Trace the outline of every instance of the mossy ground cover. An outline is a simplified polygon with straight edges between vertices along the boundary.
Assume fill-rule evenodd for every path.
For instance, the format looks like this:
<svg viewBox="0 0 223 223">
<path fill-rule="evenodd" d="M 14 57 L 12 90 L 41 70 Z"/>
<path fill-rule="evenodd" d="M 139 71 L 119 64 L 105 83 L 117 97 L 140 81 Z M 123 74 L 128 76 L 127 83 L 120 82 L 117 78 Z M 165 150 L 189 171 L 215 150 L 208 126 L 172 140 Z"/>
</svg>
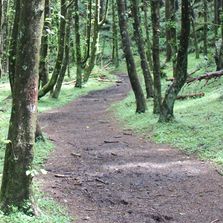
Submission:
<svg viewBox="0 0 223 223">
<path fill-rule="evenodd" d="M 157 143 L 165 143 L 183 150 L 190 154 L 192 153 L 196 154 L 200 159 L 211 160 L 219 164 L 223 165 L 223 133 L 223 120 L 222 116 L 223 112 L 223 78 L 210 80 L 207 84 L 205 81 L 195 82 L 189 86 L 185 86 L 179 94 L 185 94 L 203 92 L 205 93 L 205 97 L 194 99 L 189 99 L 176 102 L 175 111 L 175 121 L 168 124 L 158 123 L 158 116 L 152 115 L 152 100 L 148 99 L 148 111 L 144 114 L 135 114 L 135 102 L 133 93 L 131 92 L 125 100 L 113 106 L 112 109 L 116 111 L 117 116 L 127 127 L 132 129 L 143 135 L 147 138 Z M 203 68 L 193 76 L 198 76 L 208 71 L 214 71 L 215 67 L 213 61 L 210 59 L 201 57 L 201 59 L 196 60 L 194 55 L 189 55 L 189 73 L 199 67 Z M 170 78 L 172 71 L 171 64 L 168 64 L 164 71 Z M 168 84 L 164 79 L 163 82 L 163 94 Z M 140 73 L 140 69 L 138 66 L 138 70 Z"/>
<path fill-rule="evenodd" d="M 83 88 L 79 89 L 74 88 L 74 79 L 66 77 L 59 99 L 54 99 L 49 96 L 42 98 L 39 102 L 38 111 L 42 112 L 65 105 L 67 103 L 81 96 L 86 94 L 90 91 L 95 90 L 99 90 L 108 87 L 112 84 L 115 79 L 115 77 L 109 74 L 108 70 L 104 70 L 97 67 L 94 70 L 91 78 L 87 84 L 83 85 Z M 71 222 L 71 220 L 64 209 L 59 206 L 56 202 L 51 199 L 45 197 L 43 193 L 39 189 L 37 181 L 34 187 L 35 194 L 34 192 L 36 202 L 41 211 L 40 216 L 36 217 L 31 217 L 24 214 L 20 212 L 15 209 L 11 215 L 7 216 L 0 212 L 0 223 L 66 223 Z M 0 81 L 0 179 L 2 174 L 4 158 L 5 146 L 7 135 L 10 116 L 11 105 L 10 92 L 10 88 L 7 77 L 3 77 Z M 54 146 L 50 141 L 46 140 L 46 142 L 40 142 L 36 143 L 35 148 L 34 173 L 38 173 L 41 174 L 42 166 L 49 153 L 53 150 Z M 71 68 L 71 73 L 75 74 L 75 68 Z"/>
</svg>

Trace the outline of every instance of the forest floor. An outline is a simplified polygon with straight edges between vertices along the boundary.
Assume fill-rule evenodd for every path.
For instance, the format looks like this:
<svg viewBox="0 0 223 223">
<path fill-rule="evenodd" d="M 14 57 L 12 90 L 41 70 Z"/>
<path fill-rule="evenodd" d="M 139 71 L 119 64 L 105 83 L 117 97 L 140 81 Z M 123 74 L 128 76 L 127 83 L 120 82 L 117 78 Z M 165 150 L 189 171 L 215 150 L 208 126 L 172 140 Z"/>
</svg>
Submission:
<svg viewBox="0 0 223 223">
<path fill-rule="evenodd" d="M 61 108 L 48 111 L 41 115 L 41 124 L 45 131 L 56 146 L 55 150 L 46 162 L 45 167 L 49 174 L 40 177 L 43 190 L 50 196 L 66 207 L 76 223 L 153 223 L 158 222 L 195 223 L 212 223 L 223 222 L 223 178 L 212 163 L 197 160 L 195 156 L 189 156 L 180 151 L 165 145 L 160 145 L 149 142 L 132 131 L 121 126 L 110 109 L 110 105 L 126 97 L 130 88 L 126 75 L 122 74 L 118 83 L 114 86 L 107 89 L 92 92 Z"/>
</svg>

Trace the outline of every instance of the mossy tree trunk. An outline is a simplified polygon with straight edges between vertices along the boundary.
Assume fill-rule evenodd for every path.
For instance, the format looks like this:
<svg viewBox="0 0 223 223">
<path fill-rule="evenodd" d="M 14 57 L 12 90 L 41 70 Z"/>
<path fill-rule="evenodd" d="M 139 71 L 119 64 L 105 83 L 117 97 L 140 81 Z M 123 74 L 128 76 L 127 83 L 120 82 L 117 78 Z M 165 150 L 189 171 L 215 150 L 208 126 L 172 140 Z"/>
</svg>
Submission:
<svg viewBox="0 0 223 223">
<path fill-rule="evenodd" d="M 152 54 L 151 50 L 150 33 L 149 25 L 148 20 L 149 19 L 148 16 L 148 2 L 147 0 L 143 0 L 143 4 L 144 18 L 144 24 L 146 36 L 146 49 L 147 61 L 148 59 L 150 69 L 152 70 L 153 68 Z"/>
<path fill-rule="evenodd" d="M 27 211 L 27 207 L 23 204 L 32 204 L 32 175 L 28 172 L 32 170 L 33 155 L 34 156 L 33 150 L 35 138 L 37 109 L 38 87 L 39 61 L 40 45 L 43 26 L 43 22 L 44 0 L 21 0 L 20 13 L 20 21 L 18 30 L 20 34 L 18 39 L 17 46 L 14 89 L 13 93 L 12 108 L 8 137 L 9 141 L 6 148 L 3 174 L 0 198 L 0 205 L 2 210 L 8 212 L 12 206 Z"/>
<path fill-rule="evenodd" d="M 126 9 L 125 4 L 125 0 L 117 0 L 118 14 L 119 18 L 119 22 L 120 32 L 122 40 L 122 45 L 126 61 L 128 73 L 132 88 L 135 95 L 136 103 L 136 112 L 138 113 L 142 113 L 146 111 L 146 104 L 144 95 L 137 75 L 135 63 L 133 55 L 131 49 L 131 44 L 128 32 Z"/>
<path fill-rule="evenodd" d="M 39 96 L 38 97 L 40 98 L 44 96 L 49 92 L 52 91 L 57 81 L 61 69 L 64 56 L 65 40 L 66 23 L 67 5 L 67 1 L 65 0 L 61 0 L 60 2 L 61 6 L 60 15 L 61 13 L 60 20 L 60 24 L 58 36 L 58 49 L 56 61 L 54 69 L 51 77 L 47 84 L 42 87 L 39 92 Z"/>
<path fill-rule="evenodd" d="M 82 87 L 82 61 L 81 48 L 80 31 L 79 7 L 79 0 L 75 0 L 74 5 L 75 14 L 74 18 L 75 28 L 75 39 L 76 51 L 75 49 L 76 55 L 76 82 L 75 87 L 80 88 Z"/>
<path fill-rule="evenodd" d="M 141 23 L 140 14 L 138 4 L 139 6 L 139 1 L 137 0 L 131 0 L 131 10 L 134 22 L 133 21 L 134 34 L 134 38 L 135 38 L 138 49 L 138 52 L 140 56 L 141 62 L 141 66 L 143 73 L 145 84 L 147 96 L 147 98 L 153 97 L 153 82 L 151 74 L 149 68 L 145 51 L 145 46 L 142 34 Z"/>
<path fill-rule="evenodd" d="M 166 0 L 165 3 L 165 9 L 166 27 L 166 61 L 168 62 L 175 57 L 177 52 L 176 33 L 176 0 Z"/>
<path fill-rule="evenodd" d="M 216 66 L 216 70 L 220 70 L 223 69 L 223 14 L 222 15 L 221 18 L 221 44 L 216 44 L 216 52 L 215 56 Z M 223 13 L 223 8 L 223 4 L 221 4 L 221 14 L 222 12 Z"/>
<path fill-rule="evenodd" d="M 70 34 L 71 22 L 70 24 L 71 18 L 71 10 L 68 10 L 68 13 L 66 27 L 65 47 L 65 56 L 64 56 L 62 65 L 58 79 L 56 85 L 55 89 L 52 95 L 52 97 L 57 99 L 58 98 L 61 91 L 62 84 L 65 76 L 69 61 L 69 53 L 70 51 L 69 46 L 70 38 Z"/>
<path fill-rule="evenodd" d="M 116 68 L 117 67 L 119 66 L 119 48 L 118 37 L 117 20 L 117 16 L 116 14 L 117 8 L 115 0 L 112 0 L 112 33 L 113 37 L 112 38 L 113 42 L 112 51 L 112 61 Z"/>
<path fill-rule="evenodd" d="M 221 22 L 220 18 L 220 14 L 221 10 L 222 0 L 214 0 L 214 21 L 215 29 L 214 27 L 215 33 L 215 38 L 217 41 L 218 29 L 220 26 L 220 20 Z"/>
<path fill-rule="evenodd" d="M 49 71 L 48 66 L 48 35 L 49 35 L 47 30 L 51 29 L 50 28 L 50 24 L 49 20 L 50 16 L 50 2 L 49 0 L 45 0 L 45 4 L 44 19 L 44 25 L 43 34 L 41 42 L 41 50 L 40 61 L 39 76 L 40 86 L 42 86 L 46 85 L 49 79 L 48 76 Z"/>
<path fill-rule="evenodd" d="M 19 32 L 18 31 L 19 22 L 20 10 L 20 1 L 14 0 L 15 8 L 15 14 L 12 31 L 10 43 L 9 50 L 9 78 L 10 82 L 11 92 L 13 92 L 15 75 L 15 65 L 16 61 L 17 45 L 17 40 Z"/>
<path fill-rule="evenodd" d="M 106 19 L 108 8 L 108 0 L 106 0 L 106 4 L 105 9 L 102 16 L 101 14 L 100 16 L 100 2 L 101 1 L 97 0 L 95 2 L 95 9 L 94 20 L 93 37 L 89 59 L 85 68 L 84 72 L 84 76 L 83 81 L 86 82 L 87 82 L 93 69 L 95 65 L 97 49 L 97 45 L 99 36 L 99 32 L 104 23 Z M 102 18 L 101 20 L 99 19 Z"/>
<path fill-rule="evenodd" d="M 188 54 L 188 50 L 190 31 L 190 15 L 189 4 L 189 0 L 185 0 L 183 1 L 182 2 L 181 8 L 182 13 L 181 24 L 181 32 L 179 48 L 177 58 L 177 65 L 176 74 L 175 78 L 173 82 L 168 88 L 165 94 L 165 97 L 162 104 L 161 111 L 159 119 L 160 122 L 166 122 L 170 121 L 174 119 L 174 104 L 177 96 L 187 79 Z"/>
<path fill-rule="evenodd" d="M 160 113 L 161 99 L 161 89 L 160 70 L 160 47 L 159 43 L 160 35 L 160 1 L 155 0 L 151 0 L 151 15 L 153 34 L 153 43 L 152 48 L 153 62 L 153 66 L 154 86 L 154 106 L 153 110 L 154 114 L 158 114 Z"/>
<path fill-rule="evenodd" d="M 2 70 L 5 75 L 8 71 L 8 46 L 10 41 L 9 36 L 10 27 L 9 14 L 9 5 L 10 1 L 8 0 L 2 0 L 2 26 L 1 30 L 2 42 L 3 55 L 2 53 Z"/>
</svg>

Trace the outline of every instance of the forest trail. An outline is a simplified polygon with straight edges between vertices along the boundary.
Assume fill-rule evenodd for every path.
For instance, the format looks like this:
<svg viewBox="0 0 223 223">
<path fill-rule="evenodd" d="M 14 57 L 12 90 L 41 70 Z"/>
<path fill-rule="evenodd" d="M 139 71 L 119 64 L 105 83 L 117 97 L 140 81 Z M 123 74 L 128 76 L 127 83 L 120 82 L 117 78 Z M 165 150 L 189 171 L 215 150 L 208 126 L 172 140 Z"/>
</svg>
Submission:
<svg viewBox="0 0 223 223">
<path fill-rule="evenodd" d="M 56 145 L 56 149 L 50 156 L 45 165 L 48 174 L 41 177 L 44 191 L 48 192 L 51 196 L 68 208 L 70 215 L 76 217 L 76 223 L 153 223 L 157 222 L 196 223 L 212 223 L 223 222 L 223 177 L 218 174 L 215 167 L 208 162 L 203 162 L 188 156 L 179 151 L 164 145 L 157 145 L 144 140 L 128 129 L 123 128 L 108 109 L 112 103 L 122 99 L 127 95 L 129 88 L 128 78 L 124 74 L 120 76 L 122 82 L 108 89 L 92 92 L 67 105 L 62 108 L 49 111 L 41 115 L 41 123 L 45 131 Z"/>
</svg>

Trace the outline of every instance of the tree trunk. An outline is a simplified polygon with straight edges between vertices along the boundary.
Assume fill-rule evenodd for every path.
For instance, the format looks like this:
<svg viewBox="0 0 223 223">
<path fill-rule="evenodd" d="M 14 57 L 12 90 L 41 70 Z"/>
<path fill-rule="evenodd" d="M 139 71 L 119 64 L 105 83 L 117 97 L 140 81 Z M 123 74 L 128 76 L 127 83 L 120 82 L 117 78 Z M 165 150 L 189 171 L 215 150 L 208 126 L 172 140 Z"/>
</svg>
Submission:
<svg viewBox="0 0 223 223">
<path fill-rule="evenodd" d="M 219 71 L 217 70 L 222 70 L 223 68 L 223 19 L 222 17 L 221 24 L 221 42 L 219 45 L 217 41 L 216 46 L 215 59 L 216 65 L 216 70 Z M 223 3 L 221 6 L 221 14 L 223 11 Z"/>
<path fill-rule="evenodd" d="M 118 13 L 119 19 L 120 32 L 122 40 L 122 45 L 126 61 L 128 73 L 133 91 L 135 95 L 136 101 L 136 111 L 137 113 L 141 113 L 145 112 L 146 108 L 146 104 L 145 99 L 136 71 L 135 63 L 131 49 L 131 44 L 128 32 L 127 21 L 125 2 L 124 0 L 117 0 Z"/>
<path fill-rule="evenodd" d="M 131 10 L 133 17 L 134 21 L 133 25 L 134 31 L 134 37 L 136 41 L 141 61 L 141 66 L 143 73 L 145 84 L 146 88 L 147 98 L 153 97 L 153 82 L 149 68 L 145 51 L 145 46 L 142 34 L 141 23 L 139 8 L 138 6 L 139 4 L 138 0 L 131 0 Z"/>
<path fill-rule="evenodd" d="M 42 86 L 42 87 L 47 84 L 49 78 L 48 77 L 48 40 L 48 35 L 47 29 L 50 29 L 50 24 L 49 20 L 50 14 L 50 9 L 49 0 L 45 0 L 45 4 L 44 21 L 44 27 L 43 34 L 41 42 L 41 48 L 40 63 L 39 74 L 39 78 L 41 83 L 40 86 Z"/>
<path fill-rule="evenodd" d="M 119 59 L 118 38 L 117 21 L 117 17 L 116 13 L 117 9 L 116 4 L 114 0 L 112 0 L 112 29 L 113 39 L 112 56 L 112 61 L 116 68 L 117 67 L 119 66 Z"/>
<path fill-rule="evenodd" d="M 70 25 L 71 17 L 71 12 L 72 11 L 68 10 L 67 22 L 66 27 L 65 48 L 65 54 L 60 72 L 55 89 L 52 95 L 52 97 L 57 99 L 58 98 L 61 91 L 62 84 L 65 76 L 68 65 L 69 59 L 69 51 L 70 33 L 70 29 L 71 23 Z"/>
<path fill-rule="evenodd" d="M 8 137 L 9 141 L 6 148 L 3 174 L 0 198 L 1 210 L 8 212 L 12 206 L 17 207 L 25 211 L 29 208 L 26 204 L 29 206 L 32 201 L 32 180 L 33 176 L 28 172 L 32 170 L 33 155 L 34 157 L 33 149 L 35 138 L 37 107 L 38 85 L 39 61 L 40 45 L 43 26 L 43 22 L 44 0 L 21 0 L 20 15 L 19 32 L 20 34 L 18 39 L 17 48 L 14 90 L 13 97 L 11 118 L 10 121 Z"/>
<path fill-rule="evenodd" d="M 214 20 L 215 30 L 214 28 L 215 32 L 215 38 L 217 41 L 218 29 L 220 25 L 220 14 L 222 2 L 222 0 L 214 0 Z"/>
<path fill-rule="evenodd" d="M 92 71 L 94 67 L 95 63 L 97 48 L 98 39 L 99 31 L 99 19 L 100 15 L 99 11 L 100 9 L 99 4 L 99 0 L 96 0 L 95 3 L 95 7 L 94 22 L 93 35 L 93 39 L 92 41 L 90 55 L 89 60 L 84 72 L 84 77 L 83 81 L 86 82 L 87 82 Z"/>
<path fill-rule="evenodd" d="M 79 14 L 79 0 L 75 0 L 74 4 L 75 10 L 75 15 L 74 19 L 75 25 L 75 36 L 76 54 L 76 82 L 75 87 L 80 88 L 82 87 L 82 61 L 81 48 L 80 31 Z"/>
<path fill-rule="evenodd" d="M 160 113 L 161 99 L 161 89 L 160 70 L 160 50 L 159 45 L 160 31 L 160 1 L 155 0 L 151 0 L 151 16 L 153 32 L 153 44 L 152 48 L 153 58 L 153 65 L 154 85 L 154 108 L 153 110 L 154 114 L 158 114 Z"/>
<path fill-rule="evenodd" d="M 2 0 L 2 10 L 3 8 L 2 17 L 2 39 L 3 46 L 2 63 L 2 69 L 3 73 L 7 73 L 8 71 L 8 54 L 9 36 L 9 23 L 10 25 L 8 18 L 9 20 L 9 1 L 7 0 Z"/>
<path fill-rule="evenodd" d="M 173 120 L 174 116 L 173 112 L 174 104 L 178 94 L 185 83 L 187 79 L 188 54 L 188 50 L 190 31 L 190 15 L 189 4 L 189 0 L 183 0 L 181 6 L 182 10 L 181 27 L 181 34 L 179 48 L 177 58 L 177 63 L 176 76 L 173 82 L 169 87 L 166 92 L 165 97 L 162 104 L 160 116 L 159 121 L 162 122 L 167 122 Z"/>
<path fill-rule="evenodd" d="M 61 13 L 60 21 L 60 25 L 58 39 L 58 50 L 56 62 L 51 78 L 46 85 L 42 87 L 43 88 L 39 91 L 39 95 L 38 97 L 40 98 L 44 96 L 49 92 L 52 90 L 56 83 L 59 75 L 60 73 L 61 68 L 64 56 L 65 38 L 66 21 L 67 7 L 66 0 L 61 0 L 61 10 L 60 15 Z"/>
<path fill-rule="evenodd" d="M 100 9 L 99 4 L 100 6 L 99 0 L 96 0 L 95 3 L 95 8 L 94 23 L 93 36 L 93 40 L 91 46 L 91 50 L 89 60 L 86 67 L 84 71 L 84 77 L 83 81 L 86 82 L 87 82 L 93 69 L 95 65 L 96 56 L 97 50 L 97 45 L 99 36 L 99 32 L 106 19 L 108 8 L 108 0 L 106 0 L 106 2 L 105 11 L 103 15 L 100 15 Z M 99 19 L 102 18 L 101 20 Z"/>
<path fill-rule="evenodd" d="M 170 41 L 171 43 L 171 38 L 170 29 L 172 24 L 171 21 L 170 3 L 170 0 L 166 0 L 165 3 L 165 18 L 166 22 L 165 20 L 166 26 L 166 62 L 169 62 L 171 60 L 172 56 L 172 50 L 171 45 Z"/>
<path fill-rule="evenodd" d="M 196 19 L 195 13 L 193 8 L 191 5 L 190 9 L 191 7 L 191 22 L 193 34 L 194 42 L 195 49 L 196 59 L 199 59 L 199 49 L 197 36 L 196 27 L 195 23 Z"/>
<path fill-rule="evenodd" d="M 203 35 L 204 43 L 204 47 L 203 45 L 204 49 L 203 52 L 205 56 L 207 55 L 208 51 L 208 7 L 207 0 L 203 0 L 203 6 L 204 10 L 203 8 L 204 14 L 204 30 Z"/>
<path fill-rule="evenodd" d="M 11 89 L 11 92 L 13 92 L 14 81 L 15 77 L 15 65 L 16 61 L 17 47 L 17 41 L 19 32 L 18 29 L 19 25 L 20 7 L 20 1 L 15 0 L 14 2 L 15 6 L 15 15 L 12 32 L 11 37 L 10 45 L 9 50 L 9 77 Z"/>
<path fill-rule="evenodd" d="M 153 63 L 152 58 L 151 47 L 150 36 L 149 32 L 150 32 L 149 28 L 148 19 L 148 2 L 147 0 L 143 0 L 143 4 L 144 16 L 144 24 L 146 35 L 146 53 L 147 59 L 149 63 L 149 66 L 152 71 L 153 68 Z"/>
</svg>

